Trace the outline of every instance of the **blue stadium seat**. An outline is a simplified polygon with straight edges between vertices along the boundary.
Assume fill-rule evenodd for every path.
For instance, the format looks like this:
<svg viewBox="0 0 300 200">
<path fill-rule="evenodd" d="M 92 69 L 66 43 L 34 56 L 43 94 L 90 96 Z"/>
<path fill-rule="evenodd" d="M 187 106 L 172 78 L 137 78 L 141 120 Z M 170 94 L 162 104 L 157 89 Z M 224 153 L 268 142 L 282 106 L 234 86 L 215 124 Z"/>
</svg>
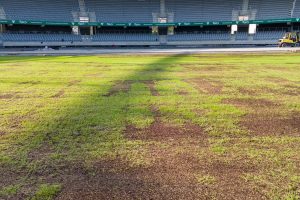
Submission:
<svg viewBox="0 0 300 200">
<path fill-rule="evenodd" d="M 216 33 L 199 33 L 181 34 L 177 34 L 169 36 L 168 35 L 168 40 L 171 41 L 218 41 L 229 40 L 230 38 L 230 33 L 228 32 L 218 32 Z"/>
<path fill-rule="evenodd" d="M 69 34 L 25 34 L 7 33 L 0 34 L 2 35 L 3 41 L 8 41 L 27 42 L 72 42 L 81 41 L 81 36 Z"/>
<path fill-rule="evenodd" d="M 157 35 L 147 34 L 98 34 L 93 36 L 92 37 L 92 41 L 103 42 L 139 42 L 137 41 L 151 42 L 158 41 L 158 37 Z"/>
</svg>

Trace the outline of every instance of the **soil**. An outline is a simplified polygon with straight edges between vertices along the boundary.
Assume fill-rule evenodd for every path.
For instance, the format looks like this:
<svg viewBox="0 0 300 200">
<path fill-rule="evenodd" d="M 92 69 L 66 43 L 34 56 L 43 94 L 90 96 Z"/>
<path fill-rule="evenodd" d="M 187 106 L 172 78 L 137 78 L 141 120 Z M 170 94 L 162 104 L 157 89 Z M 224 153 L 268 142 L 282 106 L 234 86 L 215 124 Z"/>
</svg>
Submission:
<svg viewBox="0 0 300 200">
<path fill-rule="evenodd" d="M 230 104 L 234 105 L 238 107 L 243 107 L 255 109 L 270 108 L 270 107 L 279 106 L 279 104 L 277 103 L 275 103 L 266 99 L 261 99 L 243 98 L 239 98 L 235 99 L 227 99 L 223 100 L 223 103 Z"/>
<path fill-rule="evenodd" d="M 149 88 L 152 96 L 160 96 L 158 91 L 156 90 L 155 86 L 155 82 L 151 80 L 152 81 L 144 81 L 144 82 Z"/>
<path fill-rule="evenodd" d="M 130 90 L 132 82 L 133 81 L 118 81 L 118 83 L 117 81 L 113 87 L 112 87 L 108 93 L 109 94 L 103 95 L 108 97 L 111 96 L 118 94 L 116 93 L 122 92 L 126 93 Z"/>
<path fill-rule="evenodd" d="M 286 135 L 300 136 L 300 113 L 293 113 L 293 114 L 289 116 L 285 116 L 270 112 L 268 113 L 269 112 L 262 113 L 264 112 L 261 112 L 257 113 L 253 113 L 249 114 L 244 117 L 243 118 L 241 122 L 241 126 L 246 127 L 252 134 L 259 135 L 277 135 L 288 136 Z"/>
<path fill-rule="evenodd" d="M 63 89 L 61 90 L 51 97 L 54 98 L 61 98 L 65 93 L 65 91 Z"/>
<path fill-rule="evenodd" d="M 215 94 L 220 94 L 222 92 L 223 88 L 223 87 L 222 83 L 214 81 L 211 81 L 206 79 L 198 78 L 199 79 L 195 79 L 187 80 L 187 82 L 191 83 L 196 86 L 197 89 L 201 92 L 202 92 L 214 95 Z"/>
<path fill-rule="evenodd" d="M 286 115 L 278 111 L 278 109 L 281 105 L 278 103 L 273 102 L 269 100 L 263 99 L 227 99 L 222 101 L 224 103 L 231 104 L 239 107 L 246 108 L 246 109 L 250 107 L 251 111 L 241 119 L 240 126 L 244 127 L 249 130 L 252 134 L 257 135 L 287 135 L 300 136 L 300 112 L 294 112 L 290 115 Z"/>
<path fill-rule="evenodd" d="M 74 81 L 70 81 L 68 84 L 68 87 L 76 85 L 80 83 L 82 81 L 78 80 L 72 80 Z"/>
<path fill-rule="evenodd" d="M 0 94 L 0 99 L 10 99 L 14 97 L 14 94 Z"/>
<path fill-rule="evenodd" d="M 182 96 L 186 96 L 190 93 L 189 92 L 182 90 L 181 90 L 177 92 L 177 94 Z"/>
</svg>

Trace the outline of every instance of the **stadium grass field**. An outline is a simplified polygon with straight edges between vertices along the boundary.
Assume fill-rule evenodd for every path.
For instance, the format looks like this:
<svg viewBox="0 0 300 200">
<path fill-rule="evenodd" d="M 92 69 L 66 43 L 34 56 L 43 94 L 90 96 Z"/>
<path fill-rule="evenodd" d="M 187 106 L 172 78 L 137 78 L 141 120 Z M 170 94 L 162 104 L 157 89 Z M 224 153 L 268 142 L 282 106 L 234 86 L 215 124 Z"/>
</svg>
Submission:
<svg viewBox="0 0 300 200">
<path fill-rule="evenodd" d="M 254 199 L 284 199 L 295 200 L 300 198 L 300 54 L 260 54 L 225 55 L 221 54 L 183 55 L 125 55 L 42 57 L 0 57 L 0 199 Z"/>
</svg>

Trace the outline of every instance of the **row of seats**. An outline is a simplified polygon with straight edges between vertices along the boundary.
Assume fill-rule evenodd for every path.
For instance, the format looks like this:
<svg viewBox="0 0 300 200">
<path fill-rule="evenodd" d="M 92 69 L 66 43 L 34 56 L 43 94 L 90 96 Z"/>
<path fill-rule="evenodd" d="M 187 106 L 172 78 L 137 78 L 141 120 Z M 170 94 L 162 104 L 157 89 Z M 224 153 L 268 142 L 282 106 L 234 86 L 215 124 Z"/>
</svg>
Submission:
<svg viewBox="0 0 300 200">
<path fill-rule="evenodd" d="M 0 0 L 0 8 L 2 8 L 1 18 L 4 18 L 14 20 L 37 20 L 60 21 L 73 21 L 72 11 L 77 11 L 79 6 L 77 0 L 50 0 L 52 1 L 46 0 Z"/>
<path fill-rule="evenodd" d="M 171 41 L 208 41 L 215 40 L 220 41 L 225 40 L 229 40 L 231 36 L 230 37 L 230 33 L 226 32 L 223 32 L 219 33 L 201 33 L 195 34 L 197 33 L 187 34 L 177 34 L 168 36 L 168 40 Z"/>
<path fill-rule="evenodd" d="M 260 32 L 256 32 L 258 33 L 254 35 L 254 39 L 257 40 L 276 40 L 282 37 L 285 33 L 285 31 L 258 31 Z"/>
<path fill-rule="evenodd" d="M 254 9 L 258 11 L 257 12 L 256 18 L 259 19 L 275 19 L 284 18 L 299 17 L 298 13 L 296 13 L 292 16 L 291 10 L 292 12 L 293 4 L 294 0 L 283 0 L 285 1 L 279 0 L 249 0 L 249 5 L 250 9 Z M 296 7 L 295 10 L 299 10 L 300 8 L 300 7 Z"/>
<path fill-rule="evenodd" d="M 104 22 L 153 22 L 153 18 L 152 13 L 159 12 L 160 7 L 159 0 L 85 0 L 87 11 L 95 12 L 97 21 Z"/>
<path fill-rule="evenodd" d="M 79 12 L 79 7 L 78 0 L 19 0 L 0 0 L 0 19 L 23 20 L 37 20 L 60 21 L 75 21 L 72 12 Z M 153 22 L 153 13 L 160 13 L 160 0 L 84 0 L 86 11 L 95 13 L 96 17 L 96 21 L 103 22 Z M 221 21 L 232 20 L 233 10 L 241 10 L 243 0 L 188 0 L 184 1 L 180 0 L 166 0 L 166 11 L 174 14 L 174 22 L 181 22 L 208 21 Z M 293 13 L 294 0 L 249 0 L 249 9 L 256 10 L 256 19 L 271 19 L 296 17 L 300 17 L 300 0 L 295 1 L 295 8 Z"/>
<path fill-rule="evenodd" d="M 137 41 L 135 42 L 150 41 L 158 41 L 158 37 L 157 35 L 147 34 L 99 34 L 92 36 L 84 36 L 69 34 L 27 34 L 7 33 L 2 33 L 4 34 L 0 34 L 0 39 L 4 41 L 21 42 L 30 42 L 28 41 L 35 42 L 77 42 L 82 41 L 82 38 L 89 39 L 96 42 L 98 41 L 101 42 L 101 41 L 110 42 L 133 41 L 131 42 Z"/>
<path fill-rule="evenodd" d="M 8 33 L 0 34 L 0 39 L 4 41 L 22 42 L 20 41 L 26 42 L 30 41 L 35 42 L 77 42 L 84 40 L 88 40 L 96 42 L 120 42 L 124 41 L 129 42 L 154 42 L 159 41 L 159 36 L 150 34 L 99 34 L 92 36 L 84 36 L 68 34 L 24 34 Z M 177 34 L 168 36 L 168 41 L 223 41 L 230 40 L 232 37 L 229 32 L 218 32 L 216 33 L 203 33 Z M 284 35 L 284 31 L 262 31 L 254 34 L 254 40 L 276 40 Z M 248 40 L 248 33 L 244 32 L 238 32 L 235 37 L 236 40 Z"/>
<path fill-rule="evenodd" d="M 3 41 L 14 41 L 19 42 L 23 41 L 26 42 L 30 41 L 35 42 L 64 42 L 81 41 L 81 36 L 77 35 L 69 34 L 22 34 L 8 33 L 4 33 L 0 35 Z"/>
<path fill-rule="evenodd" d="M 91 37 L 92 41 L 102 42 L 100 41 L 113 42 L 127 41 L 131 42 L 148 41 L 148 42 L 153 41 L 157 41 L 159 40 L 159 36 L 158 35 L 146 34 L 98 34 Z"/>
<path fill-rule="evenodd" d="M 235 9 L 239 9 L 242 5 L 243 0 L 225 0 L 227 1 L 221 0 L 189 0 L 185 1 L 179 0 L 166 0 L 166 6 L 168 10 L 174 14 L 174 21 L 179 22 L 186 22 L 209 21 L 232 21 L 232 11 Z"/>
</svg>

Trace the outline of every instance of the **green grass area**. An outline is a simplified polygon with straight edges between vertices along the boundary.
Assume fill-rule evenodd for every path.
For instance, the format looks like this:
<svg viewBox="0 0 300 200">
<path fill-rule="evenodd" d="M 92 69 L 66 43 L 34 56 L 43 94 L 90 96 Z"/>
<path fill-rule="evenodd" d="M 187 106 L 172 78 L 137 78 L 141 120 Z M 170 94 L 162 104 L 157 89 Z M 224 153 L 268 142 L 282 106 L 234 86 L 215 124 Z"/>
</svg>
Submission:
<svg viewBox="0 0 300 200">
<path fill-rule="evenodd" d="M 61 199 L 93 190 L 106 197 L 121 199 L 143 198 L 142 194 L 147 193 L 149 198 L 163 199 L 162 193 L 180 198 L 186 193 L 198 195 L 203 198 L 236 199 L 251 197 L 255 199 L 300 199 L 300 54 L 275 54 L 265 55 L 247 54 L 239 55 L 206 54 L 202 55 L 129 55 L 95 56 L 29 57 L 0 57 L 0 199 Z M 111 174 L 119 174 L 117 180 L 129 183 L 141 181 L 146 185 L 151 183 L 151 187 L 142 188 L 130 191 L 125 184 L 115 189 L 114 184 L 106 186 L 114 190 L 105 192 L 99 186 L 102 180 L 117 179 Z M 171 189 L 177 187 L 183 188 L 176 193 Z M 133 175 L 138 175 L 136 179 L 132 180 Z M 167 188 L 160 193 L 161 188 Z M 129 178 L 123 174 L 130 174 Z"/>
</svg>

